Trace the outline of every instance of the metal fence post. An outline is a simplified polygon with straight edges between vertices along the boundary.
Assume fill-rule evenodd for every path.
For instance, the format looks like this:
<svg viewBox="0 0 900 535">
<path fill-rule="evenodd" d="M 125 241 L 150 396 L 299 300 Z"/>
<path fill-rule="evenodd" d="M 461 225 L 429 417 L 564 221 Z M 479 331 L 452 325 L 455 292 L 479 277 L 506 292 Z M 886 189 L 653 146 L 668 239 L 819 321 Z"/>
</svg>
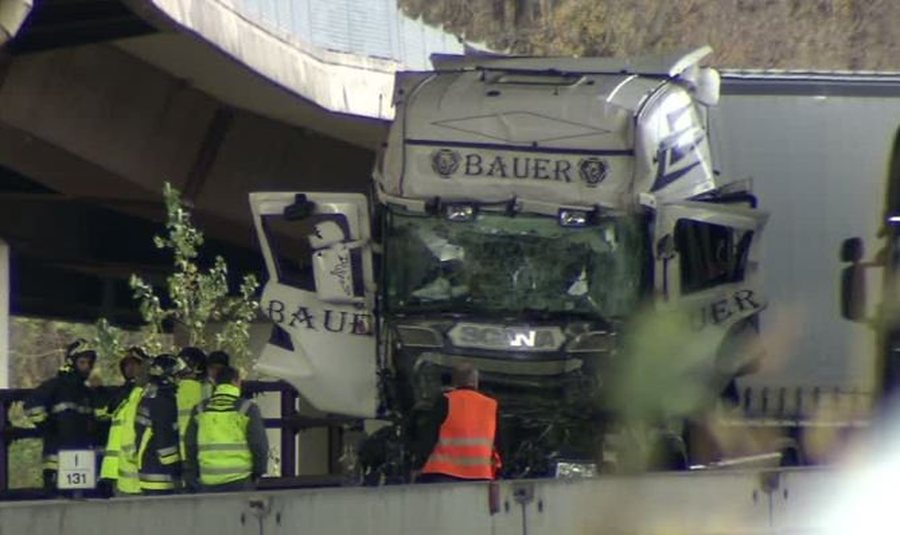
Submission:
<svg viewBox="0 0 900 535">
<path fill-rule="evenodd" d="M 298 394 L 293 388 L 285 387 L 280 388 L 281 396 L 281 473 L 282 477 L 293 477 L 297 475 L 296 459 L 297 449 L 296 445 L 297 429 L 293 424 L 297 414 L 297 404 Z"/>
<path fill-rule="evenodd" d="M 0 415 L 0 491 L 9 491 L 9 485 L 8 466 L 9 460 L 9 443 L 6 435 L 7 425 L 7 409 L 8 405 L 5 396 L 0 401 L 0 411 L 3 411 Z"/>
</svg>

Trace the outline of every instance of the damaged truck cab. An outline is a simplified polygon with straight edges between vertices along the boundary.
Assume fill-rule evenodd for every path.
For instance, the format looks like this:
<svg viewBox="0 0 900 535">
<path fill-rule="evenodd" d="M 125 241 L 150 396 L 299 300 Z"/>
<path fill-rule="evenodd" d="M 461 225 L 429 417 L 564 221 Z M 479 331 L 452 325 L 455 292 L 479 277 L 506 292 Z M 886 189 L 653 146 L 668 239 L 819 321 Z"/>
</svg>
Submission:
<svg viewBox="0 0 900 535">
<path fill-rule="evenodd" d="M 263 311 L 276 325 L 258 366 L 262 372 L 290 381 L 313 406 L 326 413 L 367 419 L 393 417 L 401 430 L 391 435 L 403 442 L 419 411 L 427 410 L 441 394 L 454 364 L 466 361 L 480 369 L 483 390 L 499 399 L 508 447 L 505 453 L 508 476 L 546 475 L 554 470 L 548 459 L 589 456 L 614 416 L 606 392 L 623 360 L 621 333 L 629 321 L 649 309 L 688 311 L 691 326 L 707 341 L 691 361 L 701 363 L 705 386 L 714 398 L 752 365 L 750 353 L 721 351 L 729 339 L 750 328 L 766 301 L 757 283 L 756 243 L 766 218 L 748 192 L 719 180 L 711 155 L 707 111 L 718 99 L 718 73 L 697 64 L 710 50 L 706 47 L 683 55 L 625 60 L 588 58 L 436 58 L 434 72 L 398 73 L 395 91 L 396 116 L 375 170 L 373 195 L 307 192 L 251 194 L 251 203 L 269 275 L 262 299 Z"/>
</svg>

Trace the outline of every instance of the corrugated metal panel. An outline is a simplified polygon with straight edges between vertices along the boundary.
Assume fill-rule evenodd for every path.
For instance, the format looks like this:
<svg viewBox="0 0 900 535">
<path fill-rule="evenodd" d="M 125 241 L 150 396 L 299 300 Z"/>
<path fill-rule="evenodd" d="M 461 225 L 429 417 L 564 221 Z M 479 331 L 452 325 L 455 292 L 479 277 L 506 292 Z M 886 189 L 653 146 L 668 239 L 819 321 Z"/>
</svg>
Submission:
<svg viewBox="0 0 900 535">
<path fill-rule="evenodd" d="M 282 32 L 289 35 L 296 33 L 293 27 L 293 18 L 291 15 L 291 11 L 294 6 L 295 2 L 289 2 L 282 0 L 275 0 L 275 20 L 277 28 Z"/>
<path fill-rule="evenodd" d="M 365 56 L 395 60 L 412 69 L 426 69 L 430 67 L 429 56 L 435 52 L 447 52 L 462 53 L 462 47 L 456 37 L 405 16 L 399 8 L 396 0 L 235 0 L 236 10 L 248 19 L 282 37 L 328 50 Z"/>
<path fill-rule="evenodd" d="M 423 65 L 428 65 L 428 56 L 425 44 L 426 43 L 424 25 L 408 19 L 403 21 L 402 29 L 405 52 L 403 63 L 413 69 L 421 69 Z"/>
<path fill-rule="evenodd" d="M 358 54 L 368 56 L 384 58 L 392 58 L 390 35 L 390 19 L 392 15 L 390 8 L 390 2 L 386 0 L 350 0 L 349 21 L 351 52 Z"/>
<path fill-rule="evenodd" d="M 289 2 L 292 21 L 291 27 L 293 37 L 301 41 L 309 43 L 312 41 L 307 37 L 311 35 L 311 11 L 310 0 L 294 0 Z"/>
<path fill-rule="evenodd" d="M 275 2 L 283 2 L 283 0 L 258 0 L 260 3 L 260 12 L 261 22 L 267 26 L 277 28 L 276 11 Z"/>
<path fill-rule="evenodd" d="M 329 50 L 344 52 L 351 52 L 348 26 L 351 0 L 311 0 L 311 40 L 313 45 Z"/>
</svg>

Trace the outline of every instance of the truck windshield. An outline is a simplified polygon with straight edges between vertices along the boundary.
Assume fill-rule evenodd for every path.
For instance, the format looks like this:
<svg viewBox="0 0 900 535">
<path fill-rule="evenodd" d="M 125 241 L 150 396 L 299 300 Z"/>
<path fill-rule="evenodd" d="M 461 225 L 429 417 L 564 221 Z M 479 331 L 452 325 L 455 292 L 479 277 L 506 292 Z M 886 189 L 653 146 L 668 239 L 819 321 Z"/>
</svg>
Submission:
<svg viewBox="0 0 900 535">
<path fill-rule="evenodd" d="M 472 221 L 454 222 L 438 216 L 389 211 L 387 215 L 385 250 L 386 305 L 394 313 L 412 313 L 430 311 L 495 314 L 519 314 L 530 311 L 545 313 L 576 313 L 608 319 L 624 316 L 632 311 L 641 295 L 645 252 L 642 219 L 636 215 L 604 219 L 593 225 L 579 228 L 561 227 L 555 218 L 535 215 L 481 212 Z"/>
</svg>

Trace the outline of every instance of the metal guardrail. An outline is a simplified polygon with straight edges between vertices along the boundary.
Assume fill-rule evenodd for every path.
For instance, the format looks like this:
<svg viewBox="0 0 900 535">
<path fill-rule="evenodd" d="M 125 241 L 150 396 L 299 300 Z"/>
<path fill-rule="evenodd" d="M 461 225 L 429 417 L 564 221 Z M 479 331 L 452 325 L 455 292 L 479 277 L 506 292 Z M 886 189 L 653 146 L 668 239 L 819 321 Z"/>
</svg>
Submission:
<svg viewBox="0 0 900 535">
<path fill-rule="evenodd" d="M 304 429 L 333 425 L 334 421 L 329 419 L 303 417 L 298 410 L 299 395 L 294 387 L 285 382 L 257 381 L 245 381 L 242 385 L 242 396 L 249 399 L 256 395 L 266 393 L 280 393 L 280 418 L 264 418 L 266 429 L 277 429 L 281 430 L 280 451 L 280 462 L 281 478 L 289 480 L 297 476 L 296 458 L 297 454 L 297 433 Z M 40 430 L 33 428 L 21 428 L 13 426 L 9 419 L 9 409 L 15 403 L 25 400 L 34 389 L 0 389 L 0 410 L 3 416 L 0 420 L 0 492 L 9 491 L 9 453 L 11 444 L 17 440 L 32 438 L 41 438 Z M 317 482 L 313 480 L 312 485 L 317 486 Z M 279 486 L 274 484 L 266 486 Z"/>
<path fill-rule="evenodd" d="M 777 387 L 745 388 L 738 394 L 741 411 L 744 417 L 750 419 L 771 419 L 800 422 L 814 420 L 845 420 L 870 415 L 874 406 L 874 397 L 872 393 L 859 390 L 813 386 L 814 387 Z"/>
</svg>

